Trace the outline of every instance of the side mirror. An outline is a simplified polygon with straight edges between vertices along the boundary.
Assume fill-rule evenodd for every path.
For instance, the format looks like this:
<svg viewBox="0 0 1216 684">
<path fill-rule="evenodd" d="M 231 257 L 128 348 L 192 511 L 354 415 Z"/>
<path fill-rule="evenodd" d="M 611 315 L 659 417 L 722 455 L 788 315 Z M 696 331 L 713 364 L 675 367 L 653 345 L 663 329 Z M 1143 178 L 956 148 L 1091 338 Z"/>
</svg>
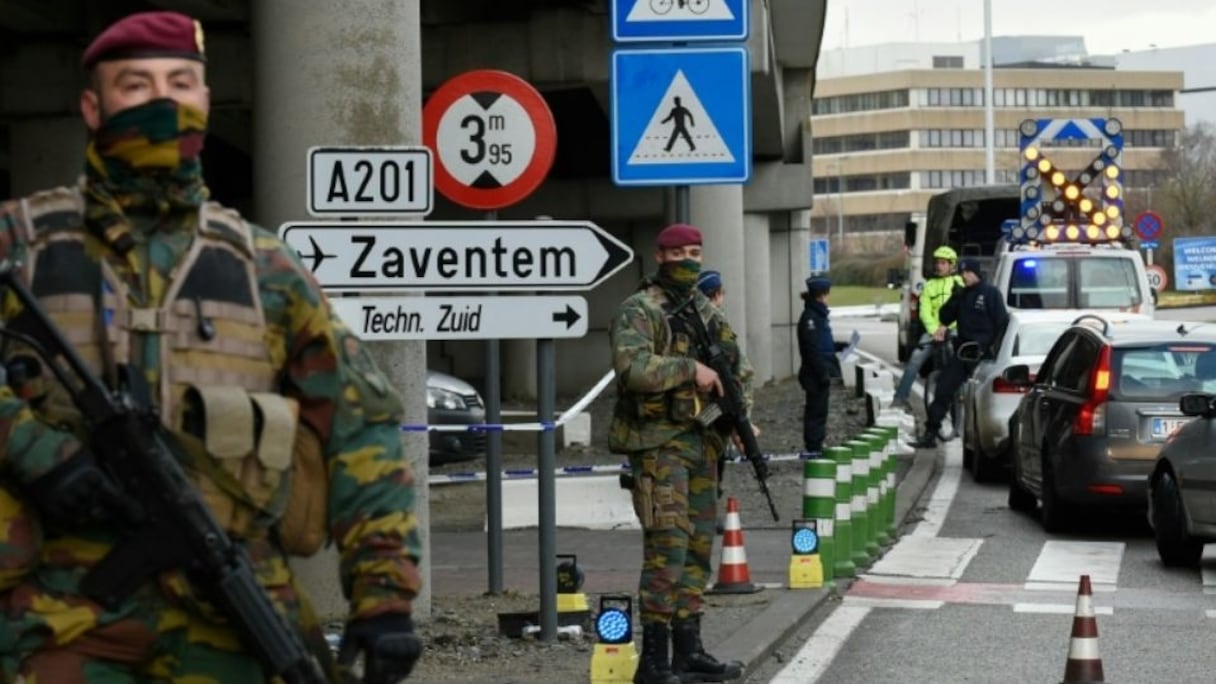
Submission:
<svg viewBox="0 0 1216 684">
<path fill-rule="evenodd" d="M 1007 367 L 1002 373 L 1002 378 L 1007 382 L 1013 385 L 1021 387 L 1025 387 L 1032 384 L 1031 376 L 1028 365 L 1022 364 L 1018 364 Z"/>
<path fill-rule="evenodd" d="M 917 230 L 917 224 L 913 221 L 909 221 L 905 223 L 904 234 L 904 246 L 910 249 L 916 244 Z"/>
<path fill-rule="evenodd" d="M 1183 395 L 1179 401 L 1179 408 L 1182 413 L 1187 416 L 1206 416 L 1213 408 L 1213 401 L 1216 397 L 1212 395 L 1204 393 L 1189 393 Z"/>
</svg>

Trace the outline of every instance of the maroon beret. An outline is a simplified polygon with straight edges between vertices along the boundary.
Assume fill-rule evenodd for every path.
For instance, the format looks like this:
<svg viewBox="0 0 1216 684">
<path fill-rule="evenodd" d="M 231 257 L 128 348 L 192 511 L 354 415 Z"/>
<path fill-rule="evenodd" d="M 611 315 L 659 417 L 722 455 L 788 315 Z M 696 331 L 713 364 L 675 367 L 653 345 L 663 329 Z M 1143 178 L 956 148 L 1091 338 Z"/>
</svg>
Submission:
<svg viewBox="0 0 1216 684">
<path fill-rule="evenodd" d="M 81 64 L 87 70 L 102 61 L 124 59 L 158 57 L 174 57 L 205 61 L 203 32 L 200 23 L 185 14 L 167 11 L 151 11 L 132 14 L 112 24 L 93 40 L 83 54 Z"/>
<path fill-rule="evenodd" d="M 696 227 L 681 223 L 676 223 L 666 227 L 657 235 L 657 245 L 659 249 L 677 248 L 689 245 L 702 245 L 702 234 Z"/>
</svg>

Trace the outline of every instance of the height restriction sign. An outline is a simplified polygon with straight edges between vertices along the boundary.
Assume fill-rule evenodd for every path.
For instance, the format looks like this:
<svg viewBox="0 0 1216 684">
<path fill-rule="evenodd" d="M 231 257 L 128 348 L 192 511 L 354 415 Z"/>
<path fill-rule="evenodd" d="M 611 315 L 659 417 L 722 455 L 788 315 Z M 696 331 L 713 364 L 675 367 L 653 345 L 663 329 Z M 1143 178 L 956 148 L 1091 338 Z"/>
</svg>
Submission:
<svg viewBox="0 0 1216 684">
<path fill-rule="evenodd" d="M 541 184 L 552 165 L 556 148 L 556 129 L 552 114 L 540 93 L 523 79 L 504 71 L 478 70 L 464 73 L 449 80 L 433 93 L 423 109 L 423 141 L 435 154 L 435 187 L 451 201 L 469 208 L 491 210 L 507 207 L 522 200 Z"/>
</svg>

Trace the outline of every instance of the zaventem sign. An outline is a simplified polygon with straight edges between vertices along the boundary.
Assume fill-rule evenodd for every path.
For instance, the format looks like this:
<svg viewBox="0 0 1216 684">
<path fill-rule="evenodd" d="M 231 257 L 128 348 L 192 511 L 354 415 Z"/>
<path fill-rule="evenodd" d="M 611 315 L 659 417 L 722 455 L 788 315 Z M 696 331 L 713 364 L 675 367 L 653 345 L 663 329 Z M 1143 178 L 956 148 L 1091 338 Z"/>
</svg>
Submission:
<svg viewBox="0 0 1216 684">
<path fill-rule="evenodd" d="M 365 223 L 311 223 L 283 224 L 279 236 L 297 252 L 324 289 L 336 291 L 409 290 L 589 290 L 632 261 L 632 249 L 593 223 L 584 221 L 505 221 L 476 223 L 431 221 L 420 223 L 383 224 Z"/>
</svg>

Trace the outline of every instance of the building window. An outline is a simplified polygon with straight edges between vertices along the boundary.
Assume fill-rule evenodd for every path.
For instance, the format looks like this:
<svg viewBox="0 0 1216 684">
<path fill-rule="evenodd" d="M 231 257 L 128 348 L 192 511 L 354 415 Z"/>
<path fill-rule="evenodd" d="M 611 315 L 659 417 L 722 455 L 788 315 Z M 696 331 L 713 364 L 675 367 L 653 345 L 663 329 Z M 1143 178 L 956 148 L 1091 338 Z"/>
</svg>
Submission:
<svg viewBox="0 0 1216 684">
<path fill-rule="evenodd" d="M 1124 130 L 1124 137 L 1127 146 L 1169 148 L 1175 146 L 1175 131 L 1171 130 L 1149 129 L 1137 129 L 1133 130 Z"/>
<path fill-rule="evenodd" d="M 818 138 L 813 138 L 813 152 L 817 154 L 836 154 L 844 152 L 856 152 L 886 149 L 898 149 L 910 147 L 911 132 L 904 130 L 842 136 L 834 136 Z"/>
<path fill-rule="evenodd" d="M 933 69 L 954 68 L 962 69 L 964 65 L 963 56 L 933 56 Z"/>
<path fill-rule="evenodd" d="M 902 108 L 909 106 L 909 91 L 905 89 L 866 93 L 862 93 L 813 99 L 813 114 L 818 115 L 835 114 L 885 109 Z"/>
<path fill-rule="evenodd" d="M 840 177 L 831 176 L 822 178 L 815 178 L 813 186 L 815 195 L 828 195 L 840 192 L 840 184 L 843 180 L 843 193 L 885 190 L 894 190 L 911 188 L 911 174 L 907 172 L 901 173 L 855 175 Z"/>
</svg>

